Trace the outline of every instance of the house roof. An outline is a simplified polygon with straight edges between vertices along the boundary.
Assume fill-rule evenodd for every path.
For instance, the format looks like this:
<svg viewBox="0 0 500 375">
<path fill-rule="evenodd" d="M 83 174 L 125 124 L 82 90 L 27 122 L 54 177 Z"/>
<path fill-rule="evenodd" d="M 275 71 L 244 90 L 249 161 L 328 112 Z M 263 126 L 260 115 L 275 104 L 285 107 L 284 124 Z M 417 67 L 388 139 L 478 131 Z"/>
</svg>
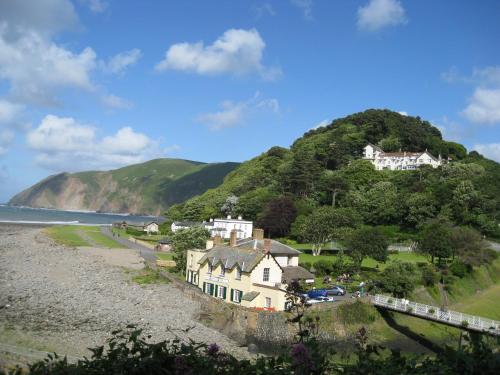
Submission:
<svg viewBox="0 0 500 375">
<path fill-rule="evenodd" d="M 292 248 L 280 242 L 271 239 L 271 246 L 270 253 L 273 255 L 299 255 L 300 251 Z M 249 248 L 264 251 L 264 240 L 257 240 L 250 238 L 242 239 L 237 242 L 237 248 Z"/>
<path fill-rule="evenodd" d="M 261 260 L 265 255 L 262 251 L 254 249 L 234 247 L 230 247 L 222 245 L 219 245 L 214 247 L 210 250 L 199 260 L 198 264 L 203 264 L 208 260 L 212 266 L 220 263 L 223 264 L 226 269 L 233 269 L 236 265 L 240 268 L 242 272 L 250 272 Z"/>
<path fill-rule="evenodd" d="M 173 224 L 177 225 L 175 226 L 191 227 L 196 226 L 200 226 L 204 224 L 200 222 L 190 221 L 174 221 Z"/>
<path fill-rule="evenodd" d="M 303 268 L 299 266 L 291 266 L 287 267 L 283 267 L 282 282 L 284 283 L 288 283 L 294 280 L 301 280 L 314 279 L 314 275 L 310 272 Z"/>
<path fill-rule="evenodd" d="M 365 145 L 365 148 L 369 146 L 370 146 L 379 151 L 383 152 L 383 150 L 379 147 L 371 143 L 368 143 L 366 147 Z"/>
</svg>

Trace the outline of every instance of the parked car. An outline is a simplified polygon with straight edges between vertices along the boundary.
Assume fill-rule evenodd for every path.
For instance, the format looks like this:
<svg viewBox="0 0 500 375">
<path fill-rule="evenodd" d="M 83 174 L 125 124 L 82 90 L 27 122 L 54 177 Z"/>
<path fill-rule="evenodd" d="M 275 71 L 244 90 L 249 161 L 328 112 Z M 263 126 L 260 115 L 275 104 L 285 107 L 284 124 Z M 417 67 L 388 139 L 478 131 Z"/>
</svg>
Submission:
<svg viewBox="0 0 500 375">
<path fill-rule="evenodd" d="M 321 303 L 329 302 L 333 302 L 335 301 L 333 297 L 319 297 L 315 298 L 312 298 L 306 301 L 306 305 L 311 305 Z"/>
<path fill-rule="evenodd" d="M 327 295 L 332 295 L 341 296 L 346 294 L 346 290 L 343 287 L 339 286 L 335 286 L 331 288 L 327 290 L 326 289 Z"/>
<path fill-rule="evenodd" d="M 314 289 L 307 292 L 308 297 L 312 299 L 314 298 L 321 297 L 327 297 L 327 293 L 326 289 Z"/>
</svg>

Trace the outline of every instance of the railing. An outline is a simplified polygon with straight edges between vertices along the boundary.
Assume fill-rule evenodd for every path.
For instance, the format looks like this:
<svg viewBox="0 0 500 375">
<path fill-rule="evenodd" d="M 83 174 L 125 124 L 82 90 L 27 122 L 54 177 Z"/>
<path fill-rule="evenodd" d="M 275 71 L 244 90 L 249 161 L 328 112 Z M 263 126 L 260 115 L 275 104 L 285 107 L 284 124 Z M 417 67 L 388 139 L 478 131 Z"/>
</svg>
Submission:
<svg viewBox="0 0 500 375">
<path fill-rule="evenodd" d="M 383 295 L 376 295 L 371 297 L 371 300 L 374 305 L 379 306 L 393 310 L 403 312 L 410 315 L 417 316 L 455 326 L 470 330 L 485 332 L 493 335 L 500 336 L 500 322 L 495 320 L 488 319 L 477 316 L 470 315 L 454 311 L 446 310 L 437 307 Z"/>
</svg>

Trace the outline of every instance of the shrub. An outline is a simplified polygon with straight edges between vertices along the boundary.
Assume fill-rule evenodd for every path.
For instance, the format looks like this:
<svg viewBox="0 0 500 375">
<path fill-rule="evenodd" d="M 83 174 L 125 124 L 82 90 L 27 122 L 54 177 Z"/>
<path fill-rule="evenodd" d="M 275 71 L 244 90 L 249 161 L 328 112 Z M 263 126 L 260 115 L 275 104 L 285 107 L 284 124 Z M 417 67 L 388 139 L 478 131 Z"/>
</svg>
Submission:
<svg viewBox="0 0 500 375">
<path fill-rule="evenodd" d="M 422 282 L 424 286 L 432 286 L 436 284 L 439 279 L 439 276 L 432 265 L 426 265 L 426 267 L 422 267 Z"/>
<path fill-rule="evenodd" d="M 145 234 L 145 232 L 134 228 L 128 227 L 126 229 L 126 233 L 133 236 L 141 236 Z"/>
<path fill-rule="evenodd" d="M 301 262 L 300 265 L 302 267 L 306 269 L 306 270 L 310 270 L 311 268 L 311 264 L 312 266 L 311 262 Z"/>
<path fill-rule="evenodd" d="M 329 275 L 332 271 L 332 262 L 329 261 L 324 259 L 321 259 L 314 264 L 314 268 L 316 269 L 316 275 L 318 276 L 322 276 Z"/>
<path fill-rule="evenodd" d="M 429 308 L 427 312 L 429 314 L 434 314 L 435 312 L 436 311 L 432 308 Z"/>
<path fill-rule="evenodd" d="M 472 267 L 471 266 L 466 264 L 459 260 L 455 260 L 449 267 L 450 272 L 454 275 L 460 278 L 462 278 L 472 271 Z"/>
</svg>

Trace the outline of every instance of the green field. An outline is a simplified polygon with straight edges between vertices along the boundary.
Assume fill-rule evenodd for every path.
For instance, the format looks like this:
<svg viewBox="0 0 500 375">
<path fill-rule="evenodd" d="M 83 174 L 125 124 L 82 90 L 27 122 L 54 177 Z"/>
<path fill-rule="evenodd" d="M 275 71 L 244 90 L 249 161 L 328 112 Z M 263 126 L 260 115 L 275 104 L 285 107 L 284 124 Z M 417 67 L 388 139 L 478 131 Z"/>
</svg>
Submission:
<svg viewBox="0 0 500 375">
<path fill-rule="evenodd" d="M 163 253 L 160 252 L 156 253 L 157 258 L 161 260 L 173 260 L 173 254 L 171 253 Z"/>
<path fill-rule="evenodd" d="M 82 246 L 95 246 L 109 248 L 122 248 L 123 246 L 117 242 L 109 238 L 101 233 L 99 226 L 93 226 L 65 225 L 63 226 L 54 226 L 46 229 L 46 233 L 57 242 L 64 245 L 77 247 Z"/>
<path fill-rule="evenodd" d="M 377 268 L 383 270 L 387 266 L 388 262 L 392 261 L 399 260 L 399 261 L 415 263 L 420 262 L 427 262 L 429 261 L 427 257 L 423 255 L 417 253 L 409 252 L 401 252 L 397 254 L 389 254 L 389 260 L 385 263 L 379 262 L 371 258 L 365 258 L 362 263 L 362 267 L 371 268 Z M 312 254 L 304 253 L 299 254 L 299 263 L 307 262 L 313 264 L 320 260 L 326 260 L 332 262 L 336 259 L 336 255 L 325 255 L 313 256 Z"/>
</svg>

